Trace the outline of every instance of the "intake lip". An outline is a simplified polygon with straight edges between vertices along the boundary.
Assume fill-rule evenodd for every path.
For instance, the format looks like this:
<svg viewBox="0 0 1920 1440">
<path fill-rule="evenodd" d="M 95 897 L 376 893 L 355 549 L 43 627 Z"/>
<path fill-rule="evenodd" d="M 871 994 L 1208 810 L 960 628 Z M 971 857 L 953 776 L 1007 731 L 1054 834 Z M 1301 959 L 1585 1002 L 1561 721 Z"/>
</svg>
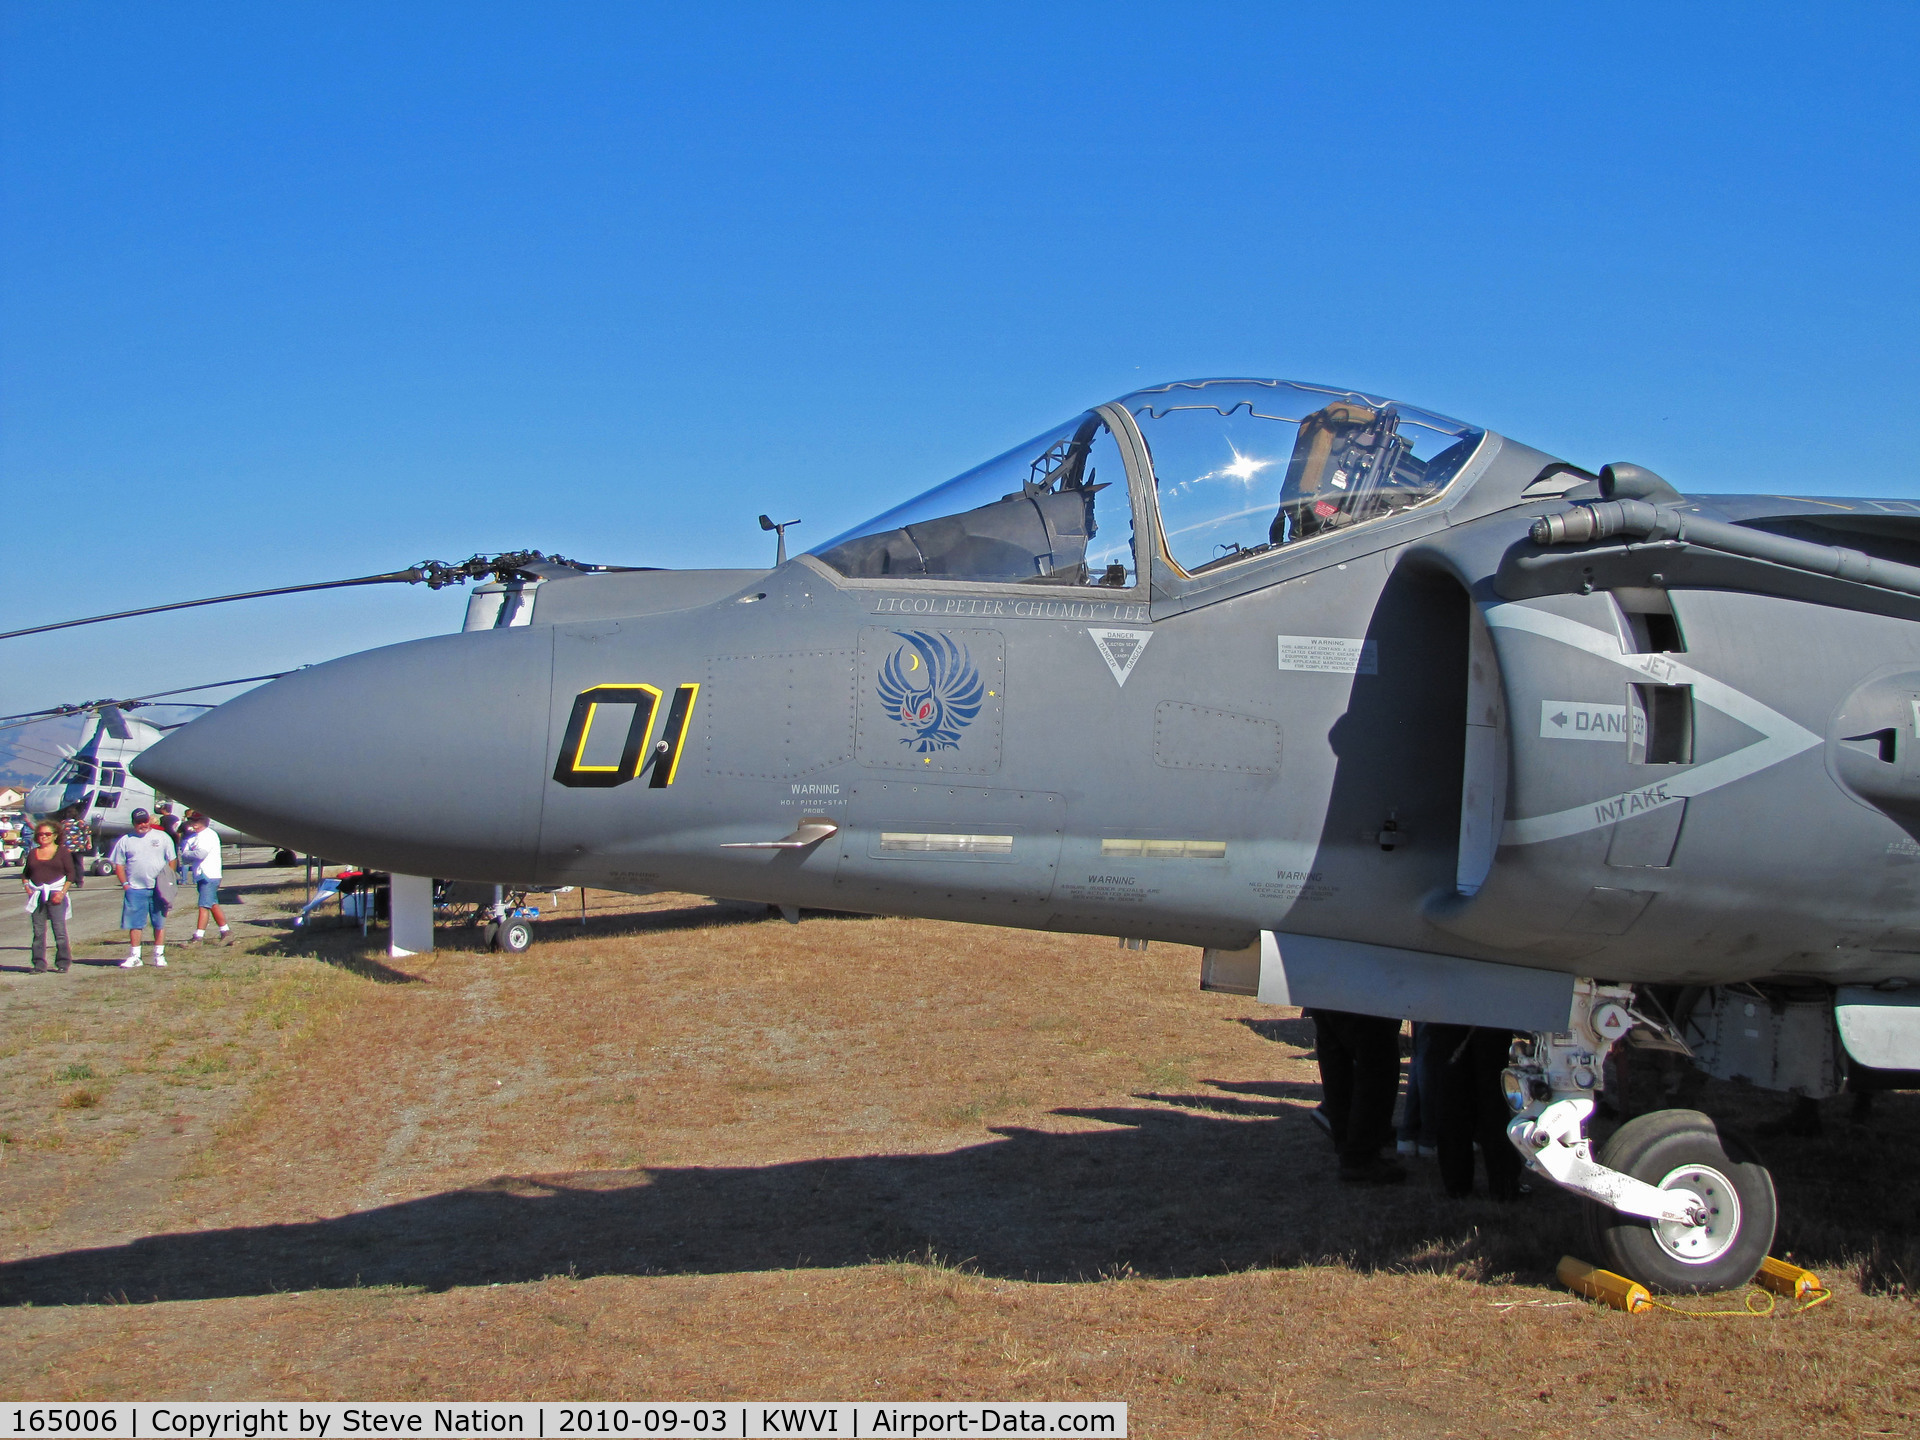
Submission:
<svg viewBox="0 0 1920 1440">
<path fill-rule="evenodd" d="M 228 702 L 151 746 L 131 767 L 157 789 L 265 841 L 331 860 L 412 874 L 496 882 L 531 881 L 538 847 L 550 701 L 553 631 L 547 626 L 435 637 L 357 654 L 304 670 Z"/>
</svg>

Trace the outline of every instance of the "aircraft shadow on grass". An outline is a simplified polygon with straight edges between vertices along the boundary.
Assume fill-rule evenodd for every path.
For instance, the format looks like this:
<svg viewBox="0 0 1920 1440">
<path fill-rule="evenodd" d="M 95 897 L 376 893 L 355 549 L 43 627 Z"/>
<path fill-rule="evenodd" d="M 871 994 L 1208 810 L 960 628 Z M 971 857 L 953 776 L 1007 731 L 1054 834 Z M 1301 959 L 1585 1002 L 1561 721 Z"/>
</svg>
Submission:
<svg viewBox="0 0 1920 1440">
<path fill-rule="evenodd" d="M 992 1140 L 946 1153 L 826 1158 L 763 1167 L 662 1169 L 513 1177 L 333 1219 L 153 1236 L 122 1246 L 41 1256 L 0 1265 L 0 1305 L 200 1299 L 385 1284 L 440 1289 L 555 1276 L 694 1274 L 860 1265 L 892 1259 L 941 1259 L 993 1277 L 1087 1281 L 1106 1275 L 1181 1276 L 1343 1255 L 1402 1264 L 1451 1217 L 1463 1233 L 1488 1206 L 1459 1207 L 1439 1196 L 1429 1168 L 1401 1193 L 1367 1192 L 1363 1203 L 1336 1181 L 1330 1148 L 1303 1108 L 1276 1103 L 1251 1106 L 1204 1096 L 1210 1105 L 1234 1105 L 1236 1117 L 1159 1107 L 1064 1110 L 1057 1114 L 1123 1127 L 1065 1133 L 1006 1127 Z"/>
<path fill-rule="evenodd" d="M 45 1255 L 0 1265 L 0 1303 L 8 1306 L 202 1299 L 362 1286 L 448 1288 L 564 1276 L 707 1274 L 937 1258 L 990 1277 L 1068 1281 L 1123 1275 L 1174 1277 L 1337 1259 L 1361 1268 L 1435 1270 L 1544 1279 L 1561 1253 L 1581 1245 L 1577 1202 L 1544 1186 L 1528 1202 L 1527 1224 L 1509 1207 L 1446 1200 L 1428 1163 L 1402 1188 L 1352 1190 L 1337 1183 L 1326 1141 L 1295 1097 L 1312 1100 L 1315 1086 L 1265 1082 L 1233 1086 L 1238 1096 L 1168 1096 L 1174 1104 L 1056 1111 L 1113 1127 L 1068 1133 L 1005 1126 L 993 1140 L 940 1154 L 836 1157 L 760 1167 L 693 1167 L 515 1177 L 326 1220 L 150 1236 L 122 1246 Z M 1802 1259 L 1830 1265 L 1869 1246 L 1913 1247 L 1896 1215 L 1914 1210 L 1920 1189 L 1904 1172 L 1874 1180 L 1894 1195 L 1817 1193 L 1786 1197 L 1861 1216 L 1869 1229 L 1834 1229 L 1800 1237 Z M 1845 1174 L 1871 1137 L 1801 1142 L 1787 1174 Z"/>
<path fill-rule="evenodd" d="M 1317 1044 L 1316 1024 L 1311 1018 L 1302 1016 L 1287 1018 L 1242 1018 L 1237 1022 L 1252 1033 L 1270 1042 L 1294 1045 L 1312 1054 Z"/>
</svg>

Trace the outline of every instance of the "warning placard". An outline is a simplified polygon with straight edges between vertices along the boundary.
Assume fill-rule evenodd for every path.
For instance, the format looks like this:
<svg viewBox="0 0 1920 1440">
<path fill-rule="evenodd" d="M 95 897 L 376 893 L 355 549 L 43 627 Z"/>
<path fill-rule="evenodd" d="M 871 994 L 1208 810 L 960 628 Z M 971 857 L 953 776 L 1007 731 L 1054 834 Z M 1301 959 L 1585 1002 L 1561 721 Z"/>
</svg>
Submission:
<svg viewBox="0 0 1920 1440">
<path fill-rule="evenodd" d="M 1539 734 L 1542 738 L 1599 741 L 1622 743 L 1628 739 L 1631 726 L 1638 717 L 1631 719 L 1626 705 L 1566 700 L 1542 700 Z"/>
<path fill-rule="evenodd" d="M 1369 639 L 1315 636 L 1283 636 L 1278 636 L 1278 664 L 1280 670 L 1358 675 L 1378 674 L 1377 642 Z"/>
</svg>

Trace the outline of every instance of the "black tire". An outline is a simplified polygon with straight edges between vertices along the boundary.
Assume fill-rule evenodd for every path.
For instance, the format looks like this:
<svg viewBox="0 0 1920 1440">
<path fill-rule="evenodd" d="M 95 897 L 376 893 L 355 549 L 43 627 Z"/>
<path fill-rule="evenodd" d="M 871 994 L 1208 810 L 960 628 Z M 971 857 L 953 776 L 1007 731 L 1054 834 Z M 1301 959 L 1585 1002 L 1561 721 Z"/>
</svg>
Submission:
<svg viewBox="0 0 1920 1440">
<path fill-rule="evenodd" d="M 297 859 L 293 852 L 287 849 L 281 848 L 274 851 L 271 864 L 282 867 L 290 866 L 296 863 Z"/>
<path fill-rule="evenodd" d="M 1659 1188 L 1691 1189 L 1706 1202 L 1712 1215 L 1706 1227 L 1685 1230 L 1626 1215 L 1589 1200 L 1585 1206 L 1588 1235 L 1599 1264 L 1659 1292 L 1685 1294 L 1733 1289 L 1749 1282 L 1772 1247 L 1777 1219 L 1777 1204 L 1771 1175 L 1740 1142 L 1723 1140 L 1712 1118 L 1693 1110 L 1671 1109 L 1647 1113 L 1623 1124 L 1600 1150 L 1599 1162 Z"/>
<path fill-rule="evenodd" d="M 494 948 L 503 952 L 516 954 L 525 952 L 531 945 L 533 936 L 530 924 L 523 919 L 509 919 L 501 924 L 492 943 Z"/>
</svg>

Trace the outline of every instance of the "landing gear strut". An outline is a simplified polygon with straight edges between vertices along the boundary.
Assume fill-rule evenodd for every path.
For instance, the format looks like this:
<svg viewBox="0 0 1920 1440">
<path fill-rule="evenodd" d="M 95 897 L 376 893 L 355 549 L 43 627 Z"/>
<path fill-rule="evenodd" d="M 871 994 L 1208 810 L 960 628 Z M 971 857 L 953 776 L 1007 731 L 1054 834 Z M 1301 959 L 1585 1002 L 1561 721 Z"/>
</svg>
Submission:
<svg viewBox="0 0 1920 1440">
<path fill-rule="evenodd" d="M 504 887 L 496 884 L 493 888 L 493 903 L 486 911 L 487 921 L 483 929 L 483 939 L 489 949 L 517 954 L 525 952 L 532 944 L 533 934 L 529 921 L 515 913 L 519 900 L 508 901 Z"/>
<path fill-rule="evenodd" d="M 1741 1146 L 1725 1142 L 1709 1117 L 1689 1109 L 1654 1112 L 1623 1125 L 1596 1159 L 1585 1131 L 1602 1085 L 1606 1052 L 1639 1024 L 1657 1031 L 1665 1027 L 1634 1010 L 1631 988 L 1576 980 L 1570 1029 L 1517 1042 L 1502 1082 L 1514 1115 L 1508 1136 L 1530 1169 L 1587 1199 L 1587 1230 L 1601 1264 L 1664 1292 L 1694 1292 L 1732 1288 L 1750 1281 L 1773 1242 L 1777 1211 L 1771 1177 Z"/>
</svg>

